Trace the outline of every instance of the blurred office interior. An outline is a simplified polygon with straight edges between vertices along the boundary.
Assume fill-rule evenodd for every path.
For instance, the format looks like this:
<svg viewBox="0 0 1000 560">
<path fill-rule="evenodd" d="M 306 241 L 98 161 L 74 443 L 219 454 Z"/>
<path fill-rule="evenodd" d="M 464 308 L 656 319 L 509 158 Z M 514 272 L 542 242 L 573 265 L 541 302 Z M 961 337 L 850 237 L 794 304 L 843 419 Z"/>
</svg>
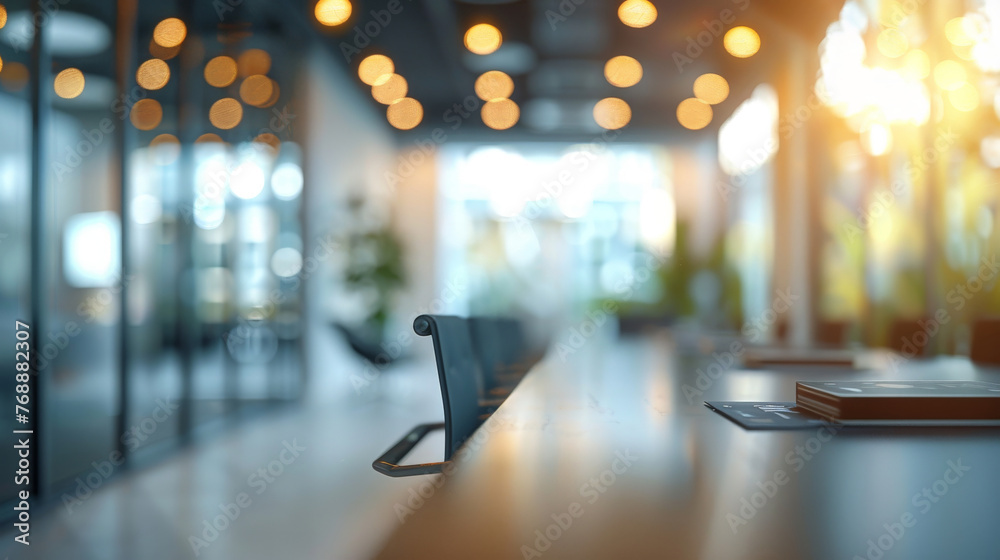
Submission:
<svg viewBox="0 0 1000 560">
<path fill-rule="evenodd" d="M 922 351 L 927 355 L 968 354 L 972 321 L 1000 313 L 1000 293 L 994 287 L 1000 169 L 1000 2 L 993 0 L 713 0 L 708 2 L 571 0 L 291 0 L 4 0 L 0 21 L 0 323 L 29 320 L 34 328 L 39 447 L 34 494 L 46 504 L 35 522 L 68 515 L 65 496 L 116 451 L 126 462 L 94 490 L 98 494 L 228 440 L 248 427 L 324 410 L 356 433 L 349 442 L 315 440 L 333 463 L 353 462 L 370 472 L 368 448 L 387 447 L 400 430 L 350 424 L 354 419 L 440 409 L 429 342 L 412 336 L 412 320 L 420 313 L 517 316 L 527 320 L 532 337 L 572 346 L 573 328 L 590 321 L 615 337 L 671 326 L 676 333 L 731 332 L 760 344 L 896 348 L 900 331 L 949 311 Z M 0 501 L 13 500 L 16 488 L 6 473 L 0 481 Z M 13 340 L 2 341 L 4 364 L 13 364 Z M 15 457 L 3 455 L 0 471 L 14 471 Z M 13 401 L 13 385 L 4 384 L 0 402 Z M 1 425 L 16 430 L 12 414 Z"/>
</svg>

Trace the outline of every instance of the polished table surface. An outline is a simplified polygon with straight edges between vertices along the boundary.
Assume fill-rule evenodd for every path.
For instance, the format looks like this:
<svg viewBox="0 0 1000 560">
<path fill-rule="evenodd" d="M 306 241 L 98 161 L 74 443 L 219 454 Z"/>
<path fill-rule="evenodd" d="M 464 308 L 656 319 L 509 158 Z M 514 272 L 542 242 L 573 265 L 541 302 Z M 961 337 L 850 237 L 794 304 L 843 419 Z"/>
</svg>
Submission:
<svg viewBox="0 0 1000 560">
<path fill-rule="evenodd" d="M 725 367 L 733 356 L 724 345 L 692 356 L 667 335 L 612 341 L 598 337 L 567 355 L 552 354 L 526 377 L 490 422 L 480 428 L 454 460 L 455 469 L 447 474 L 386 481 L 398 495 L 393 512 L 401 521 L 378 554 L 378 558 L 523 558 L 886 559 L 1000 559 L 1000 430 L 991 428 L 843 429 L 836 431 L 746 431 L 702 406 L 704 400 L 794 400 L 794 381 L 808 379 L 951 379 L 1000 381 L 999 371 L 979 368 L 958 357 L 913 362 L 889 356 L 873 371 L 791 368 L 774 371 L 732 369 L 714 378 L 700 374 L 713 362 Z"/>
</svg>

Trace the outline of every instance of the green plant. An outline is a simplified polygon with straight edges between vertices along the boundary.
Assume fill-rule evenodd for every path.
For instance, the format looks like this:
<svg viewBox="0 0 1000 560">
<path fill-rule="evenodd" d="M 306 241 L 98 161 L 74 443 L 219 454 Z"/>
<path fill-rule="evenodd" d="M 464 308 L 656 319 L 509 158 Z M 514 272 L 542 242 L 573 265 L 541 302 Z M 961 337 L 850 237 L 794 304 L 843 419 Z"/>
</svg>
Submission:
<svg viewBox="0 0 1000 560">
<path fill-rule="evenodd" d="M 374 230 L 351 232 L 347 238 L 348 260 L 343 281 L 348 288 L 365 293 L 370 297 L 372 304 L 365 322 L 381 336 L 390 315 L 393 301 L 396 294 L 406 283 L 406 275 L 402 257 L 402 246 L 396 234 L 387 225 Z"/>
</svg>

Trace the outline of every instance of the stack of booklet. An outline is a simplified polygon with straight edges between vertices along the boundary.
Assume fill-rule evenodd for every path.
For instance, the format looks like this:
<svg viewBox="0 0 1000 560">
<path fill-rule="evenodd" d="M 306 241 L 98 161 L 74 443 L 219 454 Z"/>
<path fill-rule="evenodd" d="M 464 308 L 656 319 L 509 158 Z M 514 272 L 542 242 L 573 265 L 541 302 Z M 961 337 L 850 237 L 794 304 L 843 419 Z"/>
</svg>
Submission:
<svg viewBox="0 0 1000 560">
<path fill-rule="evenodd" d="M 835 421 L 864 420 L 1000 420 L 1000 384 L 977 381 L 851 381 L 817 382 L 799 381 L 796 385 L 796 404 L 798 408 Z"/>
<path fill-rule="evenodd" d="M 705 402 L 706 406 L 747 429 L 802 429 L 831 424 L 860 427 L 917 427 L 926 426 L 967 427 L 1000 426 L 1000 384 L 980 381 L 873 380 L 869 381 L 801 381 L 796 383 L 796 402 L 751 402 L 717 401 Z"/>
</svg>

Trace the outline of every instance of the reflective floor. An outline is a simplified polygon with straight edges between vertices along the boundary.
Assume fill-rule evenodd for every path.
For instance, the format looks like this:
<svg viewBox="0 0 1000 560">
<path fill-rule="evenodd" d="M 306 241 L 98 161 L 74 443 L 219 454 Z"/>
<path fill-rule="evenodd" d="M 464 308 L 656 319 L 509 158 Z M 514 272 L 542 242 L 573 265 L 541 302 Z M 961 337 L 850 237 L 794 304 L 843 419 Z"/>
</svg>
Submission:
<svg viewBox="0 0 1000 560">
<path fill-rule="evenodd" d="M 422 358 L 390 367 L 356 392 L 350 382 L 362 373 L 362 364 L 331 332 L 318 357 L 328 375 L 313 380 L 307 403 L 300 407 L 288 407 L 236 425 L 224 434 L 194 445 L 156 465 L 99 482 L 97 491 L 64 498 L 66 505 L 55 505 L 32 521 L 31 546 L 13 545 L 9 533 L 0 538 L 0 557 L 49 559 L 110 560 L 208 558 L 364 558 L 372 556 L 399 522 L 389 514 L 405 483 L 376 474 L 369 463 L 416 422 L 442 419 L 434 362 Z M 430 439 L 415 452 L 417 460 L 439 460 L 443 441 Z M 85 477 L 95 481 L 113 466 L 99 462 Z M 224 529 L 206 532 L 206 520 Z M 216 519 L 228 512 L 230 519 Z"/>
<path fill-rule="evenodd" d="M 851 557 L 868 533 L 899 509 L 911 491 L 940 470 L 940 461 L 923 461 L 944 453 L 978 466 L 992 464 L 997 452 L 988 435 L 978 432 L 949 440 L 925 434 L 887 438 L 885 433 L 837 437 L 836 453 L 823 454 L 748 531 L 732 532 L 724 514 L 739 506 L 735 496 L 748 495 L 808 432 L 745 432 L 701 406 L 700 400 L 793 399 L 794 382 L 803 371 L 733 370 L 707 386 L 697 384 L 698 372 L 721 342 L 700 338 L 688 349 L 681 335 L 620 339 L 598 337 L 564 362 L 554 353 L 517 389 L 500 413 L 513 421 L 471 453 L 472 460 L 425 504 L 415 495 L 437 479 L 432 477 L 392 479 L 372 471 L 370 462 L 415 424 L 442 418 L 434 363 L 425 355 L 366 376 L 361 362 L 330 331 L 311 357 L 328 373 L 311 380 L 307 402 L 238 423 L 222 435 L 194 445 L 160 463 L 103 481 L 115 468 L 98 461 L 84 479 L 98 481 L 95 493 L 81 492 L 33 519 L 30 548 L 21 548 L 4 534 L 0 554 L 12 558 L 136 559 L 360 558 L 516 557 L 517 547 L 575 494 L 580 479 L 607 467 L 611 449 L 630 449 L 644 458 L 586 518 L 592 530 L 572 532 L 548 556 L 609 558 L 627 542 L 632 551 L 668 548 L 691 558 L 784 558 L 792 550 L 796 557 Z M 928 536 L 909 539 L 899 548 L 909 558 L 919 550 L 934 554 L 955 539 L 935 540 L 934 531 L 953 526 L 969 538 L 958 548 L 983 553 L 995 505 L 984 506 L 982 497 L 996 492 L 996 482 L 989 475 L 961 488 L 923 522 Z M 979 372 L 964 358 L 908 363 L 898 371 L 843 371 L 840 376 L 996 378 L 996 371 Z M 439 461 L 443 439 L 427 438 L 406 462 Z M 539 398 L 546 386 L 554 391 L 548 401 Z M 817 524 L 825 514 L 839 522 Z M 808 513 L 818 503 L 826 514 Z M 488 545 L 489 554 L 469 553 Z M 465 539 L 444 536 L 457 530 Z M 696 386 L 701 395 L 682 392 Z"/>
</svg>

